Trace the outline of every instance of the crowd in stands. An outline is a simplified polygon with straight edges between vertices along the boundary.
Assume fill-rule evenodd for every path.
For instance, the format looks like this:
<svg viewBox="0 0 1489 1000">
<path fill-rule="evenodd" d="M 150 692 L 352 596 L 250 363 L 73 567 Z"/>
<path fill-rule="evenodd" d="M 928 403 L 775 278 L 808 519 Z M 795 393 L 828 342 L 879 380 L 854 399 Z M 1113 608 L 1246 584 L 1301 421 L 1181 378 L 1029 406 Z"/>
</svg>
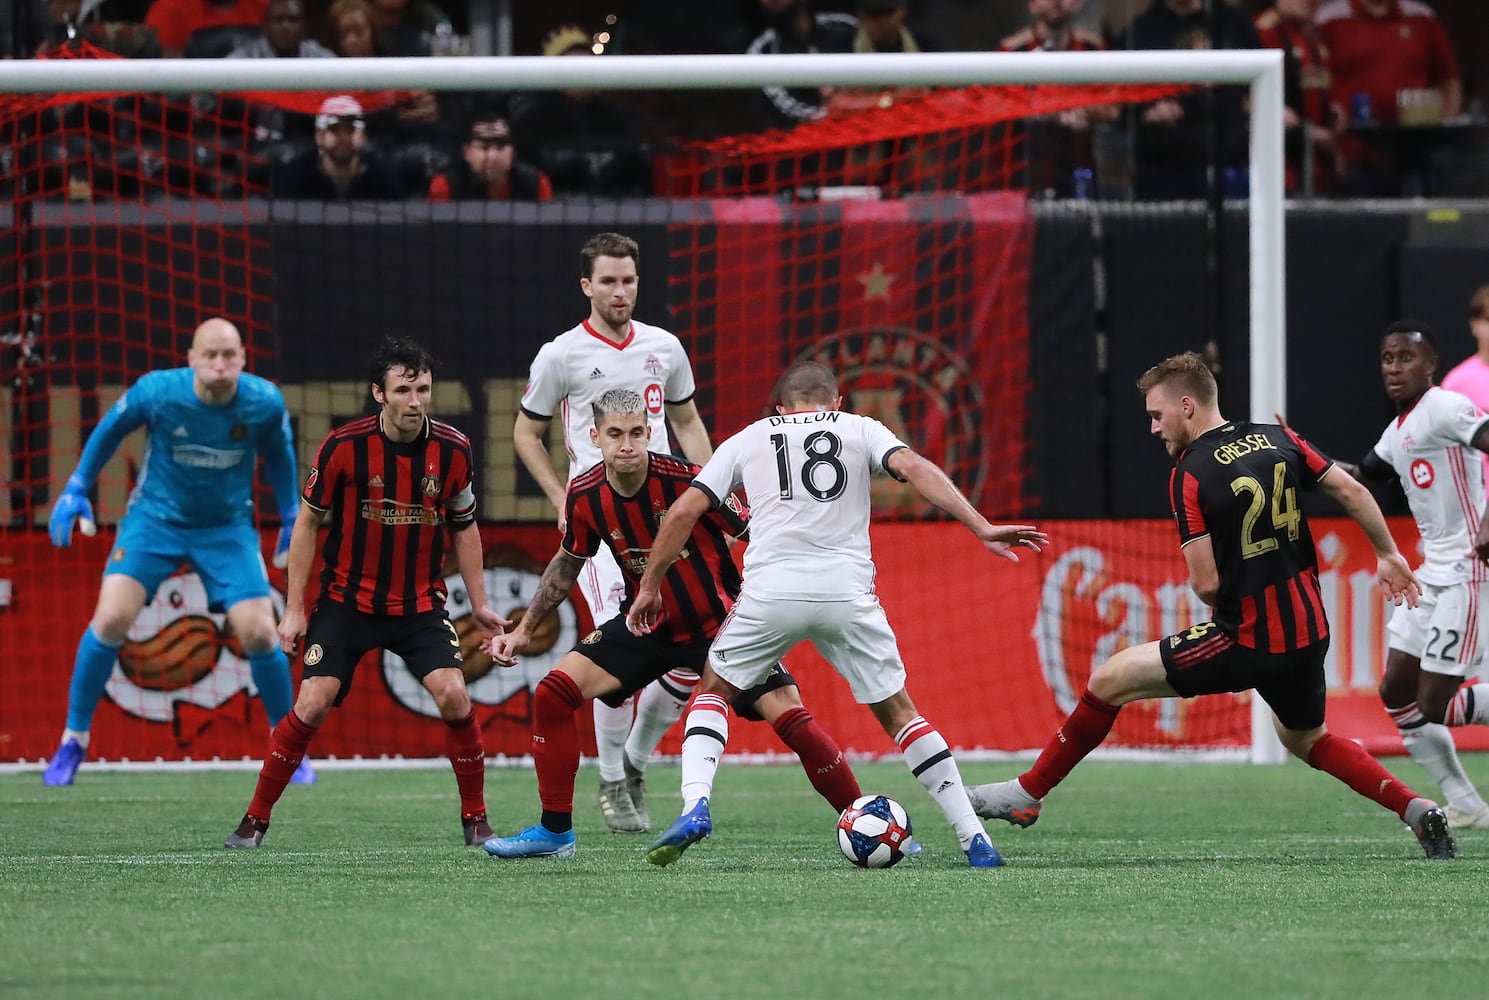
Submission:
<svg viewBox="0 0 1489 1000">
<path fill-rule="evenodd" d="M 755 54 L 905 52 L 992 47 L 1011 52 L 1272 47 L 1285 52 L 1288 185 L 1293 193 L 1349 195 L 1455 194 L 1484 183 L 1489 157 L 1479 103 L 1468 104 L 1458 58 L 1445 26 L 1426 0 L 867 0 L 712 0 L 669 5 L 657 1 L 614 7 L 651 31 L 630 30 L 597 4 L 570 3 L 595 24 L 548 23 L 527 50 L 554 57 L 615 58 L 617 52 L 741 51 Z M 211 95 L 192 96 L 185 147 L 163 133 L 158 148 L 124 154 L 168 163 L 228 156 L 279 197 L 319 199 L 540 200 L 568 196 L 636 197 L 658 193 L 652 157 L 667 136 L 792 127 L 828 116 L 851 95 L 829 88 L 768 87 L 752 95 L 615 95 L 576 89 L 515 94 L 414 92 L 373 107 L 351 95 L 336 96 L 317 108 L 254 107 L 239 150 L 222 133 L 204 139 L 201 110 L 218 107 Z M 427 0 L 14 0 L 25 16 L 11 16 L 9 43 L 16 53 L 54 51 L 83 39 L 123 56 L 239 59 L 453 55 L 471 48 L 453 18 Z M 1242 88 L 1211 88 L 1137 106 L 1092 108 L 1023 122 L 1029 171 L 1019 179 L 1036 193 L 1061 197 L 1203 198 L 1218 185 L 1227 196 L 1245 195 L 1248 146 L 1246 96 Z M 125 144 L 116 125 L 105 141 L 66 132 L 82 113 L 63 107 L 46 119 L 59 136 L 41 152 L 73 196 L 105 196 L 111 187 L 90 174 L 73 184 L 75 158 L 107 162 Z"/>
</svg>

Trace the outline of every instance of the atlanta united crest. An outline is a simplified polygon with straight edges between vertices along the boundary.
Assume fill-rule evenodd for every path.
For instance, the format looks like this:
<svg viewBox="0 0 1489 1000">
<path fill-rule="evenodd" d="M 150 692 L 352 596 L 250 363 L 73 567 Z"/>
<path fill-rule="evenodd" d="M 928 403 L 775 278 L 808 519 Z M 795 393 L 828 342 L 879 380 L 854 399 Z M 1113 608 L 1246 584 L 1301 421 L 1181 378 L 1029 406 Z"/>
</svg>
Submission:
<svg viewBox="0 0 1489 1000">
<path fill-rule="evenodd" d="M 864 327 L 823 338 L 797 359 L 817 361 L 835 370 L 850 410 L 877 419 L 918 452 L 942 465 L 976 504 L 988 476 L 986 452 L 980 445 L 981 434 L 977 422 L 983 407 L 982 394 L 967 363 L 954 351 L 954 344 L 907 327 Z"/>
</svg>

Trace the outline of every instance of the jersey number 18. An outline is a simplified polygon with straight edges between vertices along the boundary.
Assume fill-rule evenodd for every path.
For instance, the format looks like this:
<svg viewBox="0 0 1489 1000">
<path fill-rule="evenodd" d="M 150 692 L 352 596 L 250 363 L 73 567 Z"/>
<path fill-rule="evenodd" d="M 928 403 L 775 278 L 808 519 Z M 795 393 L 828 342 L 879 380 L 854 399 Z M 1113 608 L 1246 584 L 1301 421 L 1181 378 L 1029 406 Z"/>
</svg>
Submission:
<svg viewBox="0 0 1489 1000">
<path fill-rule="evenodd" d="M 800 468 L 799 476 L 802 486 L 817 501 L 830 502 L 842 494 L 847 484 L 847 473 L 840 459 L 842 441 L 834 433 L 819 430 L 808 435 L 801 444 L 805 452 L 805 459 Z M 788 438 L 783 434 L 772 434 L 770 439 L 774 448 L 779 481 L 779 497 L 784 500 L 792 499 L 794 494 Z M 819 477 L 828 481 L 819 483 Z"/>
</svg>

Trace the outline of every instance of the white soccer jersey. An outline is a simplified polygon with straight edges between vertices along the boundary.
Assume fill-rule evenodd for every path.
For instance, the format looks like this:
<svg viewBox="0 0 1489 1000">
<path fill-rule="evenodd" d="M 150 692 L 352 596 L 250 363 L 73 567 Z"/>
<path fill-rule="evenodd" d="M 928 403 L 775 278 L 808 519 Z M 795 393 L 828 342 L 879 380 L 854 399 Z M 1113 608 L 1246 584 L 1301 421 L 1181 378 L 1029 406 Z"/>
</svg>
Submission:
<svg viewBox="0 0 1489 1000">
<path fill-rule="evenodd" d="M 649 450 L 667 455 L 672 449 L 666 428 L 664 404 L 680 404 L 692 399 L 696 390 L 692 368 L 683 345 L 673 333 L 632 319 L 628 337 L 618 345 L 593 330 L 587 320 L 542 346 L 531 366 L 529 381 L 521 401 L 521 410 L 536 419 L 547 420 L 559 413 L 569 456 L 568 480 L 599 463 L 603 457 L 588 435 L 594 425 L 591 404 L 611 388 L 626 388 L 638 392 L 645 401 L 652 432 Z"/>
<path fill-rule="evenodd" d="M 1485 566 L 1468 555 L 1484 508 L 1484 475 L 1479 453 L 1469 443 L 1488 420 L 1465 395 L 1438 387 L 1430 387 L 1411 410 L 1389 423 L 1374 449 L 1376 455 L 1391 465 L 1400 478 L 1423 541 L 1425 559 L 1416 574 L 1422 582 L 1439 586 L 1486 579 Z"/>
<path fill-rule="evenodd" d="M 878 420 L 844 412 L 811 410 L 760 419 L 723 443 L 693 481 L 718 502 L 742 486 L 750 503 L 750 541 L 744 557 L 744 591 L 765 597 L 816 600 L 848 600 L 872 592 L 874 575 L 869 536 L 871 476 L 887 469 L 884 463 L 891 453 L 907 446 Z"/>
</svg>

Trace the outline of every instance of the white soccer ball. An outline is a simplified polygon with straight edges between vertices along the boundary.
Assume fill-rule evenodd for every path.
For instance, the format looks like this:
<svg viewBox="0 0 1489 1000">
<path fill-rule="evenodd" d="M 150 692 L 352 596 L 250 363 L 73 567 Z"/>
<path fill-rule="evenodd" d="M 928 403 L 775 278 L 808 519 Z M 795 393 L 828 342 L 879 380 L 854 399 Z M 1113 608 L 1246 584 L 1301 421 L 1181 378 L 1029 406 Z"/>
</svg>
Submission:
<svg viewBox="0 0 1489 1000">
<path fill-rule="evenodd" d="M 898 802 L 881 795 L 868 795 L 859 798 L 840 814 L 837 826 L 838 844 L 844 855 L 856 866 L 868 868 L 886 868 L 898 863 L 904 856 L 904 847 L 911 839 L 912 827 L 907 812 Z"/>
</svg>

